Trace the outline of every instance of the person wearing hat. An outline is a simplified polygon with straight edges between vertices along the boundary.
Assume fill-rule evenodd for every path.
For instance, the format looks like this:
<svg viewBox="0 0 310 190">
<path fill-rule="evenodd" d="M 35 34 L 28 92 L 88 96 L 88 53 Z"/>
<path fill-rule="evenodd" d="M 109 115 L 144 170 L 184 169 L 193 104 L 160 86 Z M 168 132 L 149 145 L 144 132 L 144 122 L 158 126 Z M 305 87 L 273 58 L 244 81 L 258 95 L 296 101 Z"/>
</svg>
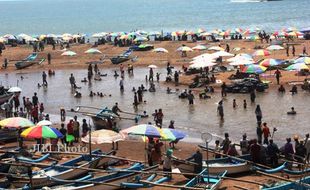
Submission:
<svg viewBox="0 0 310 190">
<path fill-rule="evenodd" d="M 247 133 L 243 134 L 242 140 L 240 142 L 240 148 L 243 156 L 244 155 L 249 153 L 249 141 L 247 139 L 247 134 L 245 134 Z"/>
<path fill-rule="evenodd" d="M 166 152 L 165 159 L 164 157 L 163 164 L 163 172 L 171 172 L 166 175 L 171 178 L 172 178 L 172 173 L 171 175 L 172 169 L 172 163 L 173 151 L 172 149 L 168 149 Z"/>
<path fill-rule="evenodd" d="M 201 153 L 199 148 L 197 148 L 196 153 L 195 153 L 190 157 L 185 160 L 189 161 L 193 160 L 194 162 L 195 163 L 196 163 L 194 167 L 194 172 L 196 173 L 200 173 L 202 171 L 202 167 L 203 155 Z"/>
</svg>

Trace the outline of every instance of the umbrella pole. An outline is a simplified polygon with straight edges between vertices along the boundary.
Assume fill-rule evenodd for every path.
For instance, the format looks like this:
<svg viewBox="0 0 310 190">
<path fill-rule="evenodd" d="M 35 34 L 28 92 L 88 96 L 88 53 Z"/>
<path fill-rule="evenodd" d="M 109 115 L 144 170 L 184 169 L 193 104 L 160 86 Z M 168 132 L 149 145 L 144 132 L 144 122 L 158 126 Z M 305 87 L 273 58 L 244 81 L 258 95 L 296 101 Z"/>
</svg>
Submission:
<svg viewBox="0 0 310 190">
<path fill-rule="evenodd" d="M 91 130 L 90 119 L 89 122 L 89 155 L 91 156 L 92 155 L 91 142 Z"/>
</svg>

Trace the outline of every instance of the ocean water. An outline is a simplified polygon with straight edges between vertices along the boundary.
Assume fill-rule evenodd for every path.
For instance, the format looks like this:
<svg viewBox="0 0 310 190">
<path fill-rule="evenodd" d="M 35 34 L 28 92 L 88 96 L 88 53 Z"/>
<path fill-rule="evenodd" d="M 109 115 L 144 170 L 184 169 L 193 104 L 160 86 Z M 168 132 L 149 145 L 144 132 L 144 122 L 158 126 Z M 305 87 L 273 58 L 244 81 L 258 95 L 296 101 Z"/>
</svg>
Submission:
<svg viewBox="0 0 310 190">
<path fill-rule="evenodd" d="M 148 31 L 171 31 L 183 29 L 191 29 L 204 28 L 208 30 L 219 28 L 232 28 L 239 27 L 244 28 L 257 26 L 269 31 L 280 29 L 284 27 L 294 27 L 301 28 L 310 26 L 310 17 L 309 6 L 310 0 L 288 0 L 264 2 L 256 2 L 252 0 L 154 0 L 0 0 L 0 35 L 8 33 L 18 34 L 21 33 L 32 34 L 53 33 L 60 34 L 65 32 L 90 34 L 95 32 L 110 31 L 130 31 L 134 29 L 142 29 Z"/>
</svg>

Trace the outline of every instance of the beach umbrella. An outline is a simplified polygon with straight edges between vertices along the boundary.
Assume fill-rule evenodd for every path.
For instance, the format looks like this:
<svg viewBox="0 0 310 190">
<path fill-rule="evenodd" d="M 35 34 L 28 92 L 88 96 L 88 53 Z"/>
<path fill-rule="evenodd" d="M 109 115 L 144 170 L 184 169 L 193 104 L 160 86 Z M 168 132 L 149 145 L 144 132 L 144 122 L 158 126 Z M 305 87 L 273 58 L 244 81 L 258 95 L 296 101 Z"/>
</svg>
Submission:
<svg viewBox="0 0 310 190">
<path fill-rule="evenodd" d="M 186 46 L 182 46 L 178 48 L 177 51 L 186 52 L 193 51 L 190 47 Z"/>
<path fill-rule="evenodd" d="M 200 29 L 197 29 L 195 33 L 200 34 L 205 32 L 206 30 L 202 28 L 198 28 Z"/>
<path fill-rule="evenodd" d="M 296 31 L 292 31 L 294 32 L 290 32 L 289 31 L 288 36 L 296 37 L 305 35 L 303 33 Z"/>
<path fill-rule="evenodd" d="M 211 54 L 212 56 L 217 57 L 227 57 L 234 56 L 234 54 L 229 53 L 225 51 L 218 51 L 216 52 Z"/>
<path fill-rule="evenodd" d="M 174 129 L 167 128 L 163 128 L 162 130 L 163 138 L 162 136 L 161 140 L 166 141 L 171 141 L 180 140 L 186 137 L 186 134 L 184 132 Z"/>
<path fill-rule="evenodd" d="M 150 31 L 149 36 L 157 36 L 161 35 L 161 32 L 155 31 L 151 32 Z"/>
<path fill-rule="evenodd" d="M 247 54 L 237 54 L 236 56 L 231 58 L 227 59 L 228 62 L 232 62 L 245 61 L 253 61 L 253 60 L 252 56 L 251 56 Z"/>
<path fill-rule="evenodd" d="M 148 68 L 150 68 L 154 69 L 159 68 L 155 65 L 149 65 Z"/>
<path fill-rule="evenodd" d="M 123 35 L 119 38 L 122 39 L 131 39 L 132 38 L 131 35 Z"/>
<path fill-rule="evenodd" d="M 198 69 L 202 68 L 209 67 L 216 65 L 217 63 L 210 61 L 206 62 L 208 61 L 199 60 L 195 60 L 195 62 L 193 64 L 189 65 L 189 68 L 194 69 Z"/>
<path fill-rule="evenodd" d="M 71 51 L 66 51 L 60 55 L 65 56 L 73 56 L 77 55 L 75 52 Z"/>
<path fill-rule="evenodd" d="M 125 139 L 125 137 L 122 133 L 118 133 L 114 131 L 105 129 L 100 129 L 102 130 L 98 130 L 91 132 L 91 133 L 90 137 L 89 134 L 82 138 L 81 139 L 82 142 L 89 143 L 90 140 L 91 144 L 96 144 L 111 143 L 121 141 Z"/>
<path fill-rule="evenodd" d="M 10 92 L 15 93 L 16 92 L 20 92 L 23 90 L 21 88 L 17 87 L 12 87 L 7 91 Z"/>
<path fill-rule="evenodd" d="M 236 47 L 231 50 L 235 51 L 240 51 L 242 49 L 240 47 Z"/>
<path fill-rule="evenodd" d="M 213 34 L 208 32 L 204 32 L 199 35 L 201 36 L 211 36 Z"/>
<path fill-rule="evenodd" d="M 50 38 L 56 38 L 58 37 L 54 34 L 47 34 L 47 37 Z"/>
<path fill-rule="evenodd" d="M 187 33 L 186 31 L 186 35 L 194 35 L 196 33 L 192 31 L 188 31 Z M 198 34 L 199 34 L 199 33 L 198 32 Z"/>
<path fill-rule="evenodd" d="M 263 60 L 259 62 L 259 65 L 266 67 L 278 66 L 279 65 L 284 63 L 284 61 L 279 59 L 263 59 Z"/>
<path fill-rule="evenodd" d="M 37 123 L 37 125 L 42 126 L 51 126 L 52 124 L 52 122 L 48 120 L 41 120 L 41 121 Z"/>
<path fill-rule="evenodd" d="M 164 48 L 157 48 L 153 50 L 153 52 L 164 53 L 169 53 L 167 52 L 169 51 Z"/>
<path fill-rule="evenodd" d="M 241 34 L 243 30 L 240 28 L 236 28 L 233 30 L 237 33 Z"/>
<path fill-rule="evenodd" d="M 17 38 L 13 35 L 11 34 L 7 34 L 1 37 L 4 37 L 2 38 L 9 39 L 15 39 Z"/>
<path fill-rule="evenodd" d="M 91 36 L 93 38 L 103 38 L 105 35 L 101 33 L 96 33 Z"/>
<path fill-rule="evenodd" d="M 218 46 L 211 46 L 213 47 L 209 47 L 208 50 L 220 51 L 224 51 L 224 49 Z"/>
<path fill-rule="evenodd" d="M 282 50 L 285 48 L 279 45 L 272 45 L 270 46 L 265 49 L 271 51 L 278 50 Z"/>
<path fill-rule="evenodd" d="M 72 38 L 72 34 L 68 33 L 63 33 L 65 34 L 62 34 L 63 39 L 64 37 L 68 37 Z"/>
<path fill-rule="evenodd" d="M 141 42 L 148 41 L 148 39 L 147 38 L 142 36 L 139 36 L 133 41 L 137 42 Z"/>
<path fill-rule="evenodd" d="M 260 74 L 266 71 L 267 68 L 263 66 L 257 65 L 251 64 L 253 65 L 248 65 L 243 68 L 242 71 L 244 73 L 249 73 Z"/>
<path fill-rule="evenodd" d="M 72 38 L 81 38 L 81 35 L 79 34 L 76 34 L 72 35 Z"/>
<path fill-rule="evenodd" d="M 256 56 L 269 56 L 270 54 L 270 52 L 266 50 L 258 50 L 256 51 L 251 55 Z"/>
<path fill-rule="evenodd" d="M 306 64 L 302 63 L 296 63 L 294 64 L 293 64 L 289 66 L 286 68 L 285 69 L 285 70 L 292 71 L 308 70 L 309 70 L 309 68 Z"/>
<path fill-rule="evenodd" d="M 260 39 L 261 38 L 257 35 L 253 35 L 247 38 L 248 39 L 252 41 L 255 41 Z"/>
<path fill-rule="evenodd" d="M 133 135 L 144 136 L 154 138 L 158 138 L 162 137 L 162 133 L 160 128 L 150 124 L 139 124 L 141 125 L 136 125 L 120 131 L 120 133 L 124 134 L 125 135 Z"/>
<path fill-rule="evenodd" d="M 300 57 L 296 59 L 295 58 L 294 63 L 301 63 L 310 64 L 310 57 Z"/>
<path fill-rule="evenodd" d="M 198 45 L 192 48 L 194 50 L 205 50 L 208 48 L 206 46 L 202 45 Z"/>
<path fill-rule="evenodd" d="M 95 48 L 91 48 L 86 51 L 83 53 L 90 54 L 101 54 L 102 52 Z"/>
<path fill-rule="evenodd" d="M 194 60 L 203 58 L 204 59 L 215 59 L 215 57 L 211 54 L 207 53 L 203 53 L 205 54 L 202 54 L 191 59 L 193 59 Z"/>
<path fill-rule="evenodd" d="M 59 131 L 57 129 L 46 126 L 37 125 L 32 127 L 31 127 L 25 130 L 21 133 L 21 137 L 28 138 L 36 138 L 40 139 L 55 138 L 63 138 L 63 134 Z"/>
<path fill-rule="evenodd" d="M 14 128 L 21 128 L 34 126 L 33 122 L 32 122 L 29 120 L 25 118 L 19 117 L 12 117 L 10 118 L 4 119 L 0 121 L 0 125 L 1 127 Z"/>
</svg>

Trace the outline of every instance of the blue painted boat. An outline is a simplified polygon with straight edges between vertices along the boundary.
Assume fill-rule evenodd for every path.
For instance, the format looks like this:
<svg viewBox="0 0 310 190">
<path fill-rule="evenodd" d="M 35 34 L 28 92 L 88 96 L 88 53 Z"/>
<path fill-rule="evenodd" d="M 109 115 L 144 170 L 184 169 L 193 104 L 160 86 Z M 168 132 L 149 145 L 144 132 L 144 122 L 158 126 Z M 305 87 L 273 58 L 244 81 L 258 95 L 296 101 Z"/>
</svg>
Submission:
<svg viewBox="0 0 310 190">
<path fill-rule="evenodd" d="M 308 176 L 300 181 L 302 182 L 301 184 L 299 180 L 295 182 L 297 183 L 290 182 L 286 183 L 277 183 L 272 185 L 272 187 L 260 187 L 261 190 L 309 190 L 310 188 L 310 186 L 306 186 L 302 184 L 303 183 L 308 184 L 310 184 L 310 176 Z"/>
<path fill-rule="evenodd" d="M 145 169 L 143 164 L 139 163 L 135 163 L 130 167 L 126 169 L 112 169 L 111 174 L 109 174 L 89 179 L 84 181 L 82 180 L 78 182 L 56 187 L 52 187 L 51 189 L 56 190 L 72 190 L 79 189 L 96 190 L 100 189 L 109 190 L 113 190 L 122 188 L 126 188 L 125 187 L 122 183 L 129 182 L 135 182 L 140 180 L 140 179 L 149 177 L 152 174 L 141 174 L 140 171 L 149 171 L 156 170 L 158 169 L 158 165 L 146 168 Z M 60 181 L 56 179 L 59 183 L 64 182 L 67 180 L 60 180 Z M 107 184 L 110 183 L 111 185 Z"/>
<path fill-rule="evenodd" d="M 242 173 L 251 171 L 251 164 L 248 163 L 247 160 L 251 160 L 251 156 L 249 155 L 243 155 L 239 157 L 234 159 L 235 158 L 230 158 L 228 157 L 216 159 L 206 160 L 203 161 L 203 168 L 207 168 L 207 161 L 209 165 L 209 173 L 212 174 L 217 174 L 222 173 L 226 170 L 227 170 L 227 174 L 230 175 Z M 182 173 L 195 173 L 195 163 L 188 161 L 180 159 L 173 159 L 173 163 L 181 172 Z M 192 176 L 184 175 L 186 177 L 190 179 L 191 179 Z M 244 160 L 246 161 L 241 161 Z"/>
<path fill-rule="evenodd" d="M 207 190 L 214 190 L 218 189 L 222 182 L 222 177 L 224 177 L 227 173 L 227 171 L 225 171 L 216 176 L 214 175 L 209 175 L 208 177 L 208 171 L 209 170 L 205 169 L 195 177 L 185 184 L 185 187 L 188 187 L 201 188 Z M 185 190 L 187 188 L 184 188 L 184 189 Z"/>
<path fill-rule="evenodd" d="M 95 168 L 103 159 L 107 162 L 111 159 L 107 157 L 99 157 L 87 155 L 82 155 L 59 165 L 53 165 L 42 170 L 32 173 L 32 183 L 30 184 L 30 179 L 28 174 L 24 174 L 18 175 L 12 174 L 12 176 L 8 176 L 8 178 L 11 182 L 15 188 L 23 187 L 27 184 L 31 185 L 32 188 L 39 188 L 45 186 L 49 186 L 57 184 L 57 183 L 48 177 L 54 177 L 60 179 L 73 179 L 86 174 L 88 171 L 84 169 L 78 169 L 81 168 Z M 94 150 L 91 154 L 98 155 L 105 155 L 99 150 Z"/>
<path fill-rule="evenodd" d="M 23 60 L 16 62 L 15 65 L 17 69 L 22 69 L 30 66 L 38 62 L 35 61 L 38 55 L 37 53 L 33 53 L 31 54 L 26 58 Z"/>
</svg>

